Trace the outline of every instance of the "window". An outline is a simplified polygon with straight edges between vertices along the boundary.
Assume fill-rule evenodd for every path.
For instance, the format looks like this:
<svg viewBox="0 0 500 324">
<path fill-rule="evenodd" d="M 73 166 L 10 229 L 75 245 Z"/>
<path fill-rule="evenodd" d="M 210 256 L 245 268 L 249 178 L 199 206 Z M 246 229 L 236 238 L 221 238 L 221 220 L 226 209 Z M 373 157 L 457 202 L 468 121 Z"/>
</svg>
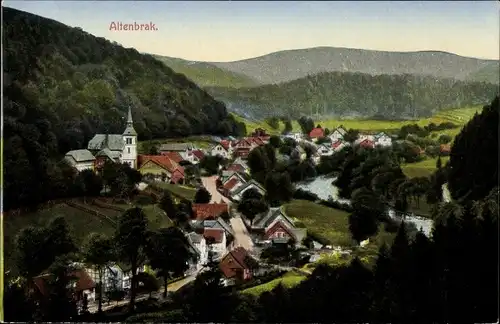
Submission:
<svg viewBox="0 0 500 324">
<path fill-rule="evenodd" d="M 126 144 L 131 145 L 132 143 L 132 138 L 126 138 Z"/>
<path fill-rule="evenodd" d="M 128 147 L 127 150 L 130 155 L 130 147 Z"/>
</svg>

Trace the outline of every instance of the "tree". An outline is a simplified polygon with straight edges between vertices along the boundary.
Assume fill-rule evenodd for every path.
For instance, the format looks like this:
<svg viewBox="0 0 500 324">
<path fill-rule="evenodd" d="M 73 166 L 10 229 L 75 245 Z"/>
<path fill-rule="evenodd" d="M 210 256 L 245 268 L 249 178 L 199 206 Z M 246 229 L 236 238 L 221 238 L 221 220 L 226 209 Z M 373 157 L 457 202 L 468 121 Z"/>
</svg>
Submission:
<svg viewBox="0 0 500 324">
<path fill-rule="evenodd" d="M 249 219 L 252 226 L 254 220 L 257 215 L 263 213 L 267 211 L 269 207 L 268 206 L 262 198 L 258 199 L 253 198 L 247 199 L 249 198 L 245 199 L 242 199 L 238 205 L 237 210 L 241 213 L 248 219 Z"/>
<path fill-rule="evenodd" d="M 133 312 L 135 305 L 135 301 L 137 290 L 137 269 L 144 261 L 144 251 L 147 241 L 147 231 L 148 223 L 147 218 L 142 209 L 136 207 L 128 210 L 122 215 L 119 217 L 116 231 L 114 239 L 118 258 L 130 266 L 132 275 L 131 278 L 131 289 L 129 309 Z"/>
<path fill-rule="evenodd" d="M 448 187 L 454 200 L 466 198 L 472 200 L 483 199 L 492 189 L 498 185 L 498 135 L 500 106 L 499 97 L 497 96 L 490 105 L 484 107 L 481 113 L 474 116 L 463 128 L 460 133 L 456 136 L 450 153 L 448 181 Z M 469 156 L 474 158 L 464 158 Z"/>
<path fill-rule="evenodd" d="M 98 312 L 102 313 L 103 283 L 103 278 L 107 267 L 111 265 L 112 261 L 114 261 L 114 252 L 112 240 L 108 238 L 104 235 L 99 233 L 91 233 L 88 237 L 83 249 L 83 261 L 90 267 L 96 269 L 98 276 L 98 281 L 96 289 L 98 302 Z"/>
<path fill-rule="evenodd" d="M 268 118 L 266 121 L 269 126 L 274 129 L 278 129 L 279 127 L 279 118 L 275 116 Z"/>
<path fill-rule="evenodd" d="M 160 208 L 166 213 L 169 218 L 174 219 L 176 218 L 177 210 L 177 208 L 175 204 L 171 194 L 168 190 L 164 190 L 162 198 L 160 200 Z"/>
<path fill-rule="evenodd" d="M 202 187 L 201 188 L 197 190 L 194 198 L 194 202 L 200 204 L 206 204 L 210 202 L 212 197 L 210 193 L 206 188 Z"/>
<path fill-rule="evenodd" d="M 270 138 L 269 142 L 272 147 L 276 148 L 280 148 L 281 144 L 281 140 L 279 136 L 273 135 Z"/>
<path fill-rule="evenodd" d="M 162 228 L 152 234 L 148 241 L 147 248 L 148 257 L 151 267 L 157 271 L 158 276 L 163 277 L 164 288 L 163 297 L 166 298 L 167 292 L 168 280 L 181 275 L 188 269 L 188 261 L 196 257 L 189 248 L 189 243 L 186 237 L 178 228 L 171 227 L 169 228 Z"/>
<path fill-rule="evenodd" d="M 277 206 L 281 203 L 290 201 L 293 196 L 294 188 L 290 178 L 289 174 L 285 172 L 281 173 L 274 172 L 268 174 L 265 180 L 264 186 L 266 190 L 266 200 L 269 201 L 271 206 Z"/>
<path fill-rule="evenodd" d="M 438 143 L 441 144 L 447 144 L 451 142 L 452 141 L 452 137 L 448 135 L 444 134 L 442 135 L 438 138 Z"/>
</svg>

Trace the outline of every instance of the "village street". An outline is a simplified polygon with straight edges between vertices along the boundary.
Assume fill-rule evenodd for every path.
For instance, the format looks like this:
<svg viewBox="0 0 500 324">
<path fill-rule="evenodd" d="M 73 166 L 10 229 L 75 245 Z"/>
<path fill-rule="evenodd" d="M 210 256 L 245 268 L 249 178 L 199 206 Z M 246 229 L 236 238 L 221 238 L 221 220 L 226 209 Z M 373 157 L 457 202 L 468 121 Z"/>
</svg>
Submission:
<svg viewBox="0 0 500 324">
<path fill-rule="evenodd" d="M 175 292 L 189 283 L 194 281 L 196 278 L 196 274 L 193 274 L 182 279 L 178 281 L 172 283 L 168 285 L 167 292 L 169 294 Z M 110 302 L 109 304 L 103 301 L 103 311 L 111 309 L 115 307 L 125 305 L 129 303 L 129 299 L 127 299 L 117 302 Z M 96 313 L 98 309 L 97 301 L 94 303 L 89 303 L 88 309 L 90 313 Z M 162 299 L 164 290 L 162 287 L 160 290 L 151 294 L 151 297 L 158 299 Z M 136 302 L 144 300 L 150 297 L 149 293 L 136 296 Z"/>
<path fill-rule="evenodd" d="M 214 175 L 214 176 L 207 177 L 203 177 L 201 178 L 203 185 L 210 193 L 212 197 L 210 203 L 219 203 L 222 201 L 228 204 L 230 203 L 229 199 L 225 197 L 220 193 L 218 191 L 216 185 L 216 181 L 218 177 L 218 176 Z"/>
</svg>

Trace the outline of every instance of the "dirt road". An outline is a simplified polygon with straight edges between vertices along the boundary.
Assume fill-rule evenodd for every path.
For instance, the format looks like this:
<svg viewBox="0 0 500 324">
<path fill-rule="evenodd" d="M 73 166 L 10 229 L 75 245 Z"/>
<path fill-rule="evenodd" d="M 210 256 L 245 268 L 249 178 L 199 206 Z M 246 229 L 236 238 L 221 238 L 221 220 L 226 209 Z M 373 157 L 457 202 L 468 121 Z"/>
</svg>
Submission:
<svg viewBox="0 0 500 324">
<path fill-rule="evenodd" d="M 238 247 L 242 247 L 246 249 L 246 250 L 250 252 L 253 250 L 254 246 L 253 242 L 243 221 L 238 212 L 234 212 L 233 216 L 230 221 L 232 227 L 235 234 L 235 237 L 233 245 L 234 248 Z"/>
<path fill-rule="evenodd" d="M 222 199 L 225 203 L 229 203 L 231 201 L 225 197 L 220 194 L 217 190 L 216 186 L 216 182 L 217 176 L 211 176 L 209 177 L 202 177 L 201 179 L 204 187 L 209 191 L 212 196 L 211 204 L 212 203 L 220 203 Z"/>
</svg>

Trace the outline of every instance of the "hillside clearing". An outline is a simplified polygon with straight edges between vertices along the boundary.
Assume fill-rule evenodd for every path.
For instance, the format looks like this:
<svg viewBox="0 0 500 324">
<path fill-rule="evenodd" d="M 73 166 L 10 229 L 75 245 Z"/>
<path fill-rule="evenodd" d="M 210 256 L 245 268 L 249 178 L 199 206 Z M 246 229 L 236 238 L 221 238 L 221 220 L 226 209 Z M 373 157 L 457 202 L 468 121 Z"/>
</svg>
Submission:
<svg viewBox="0 0 500 324">
<path fill-rule="evenodd" d="M 159 139 L 143 141 L 138 141 L 138 154 L 150 154 L 146 151 L 152 146 L 156 146 L 159 149 L 162 144 L 175 143 L 191 143 L 200 149 L 207 149 L 211 147 L 214 143 L 209 136 L 191 136 L 184 138 L 175 138 Z"/>
<path fill-rule="evenodd" d="M 267 292 L 272 290 L 281 283 L 284 287 L 289 288 L 298 285 L 302 281 L 306 279 L 306 276 L 297 273 L 292 270 L 281 277 L 260 285 L 243 290 L 242 293 L 257 296 L 261 295 L 263 292 Z"/>
<path fill-rule="evenodd" d="M 285 213 L 294 219 L 296 219 L 303 223 L 309 233 L 313 233 L 326 239 L 330 242 L 331 245 L 348 247 L 353 246 L 354 242 L 349 231 L 348 217 L 349 213 L 341 210 L 331 208 L 305 200 L 294 200 L 283 206 Z"/>
<path fill-rule="evenodd" d="M 176 197 L 193 201 L 196 193 L 196 189 L 195 188 L 186 186 L 157 181 L 153 183 L 154 186 L 168 191 L 172 193 L 172 195 L 176 196 Z"/>
<path fill-rule="evenodd" d="M 406 176 L 410 178 L 419 177 L 428 177 L 436 170 L 436 166 L 437 158 L 428 158 L 420 162 L 404 164 L 401 166 L 403 171 Z M 449 161 L 449 157 L 443 157 L 441 158 L 443 166 Z"/>
</svg>

